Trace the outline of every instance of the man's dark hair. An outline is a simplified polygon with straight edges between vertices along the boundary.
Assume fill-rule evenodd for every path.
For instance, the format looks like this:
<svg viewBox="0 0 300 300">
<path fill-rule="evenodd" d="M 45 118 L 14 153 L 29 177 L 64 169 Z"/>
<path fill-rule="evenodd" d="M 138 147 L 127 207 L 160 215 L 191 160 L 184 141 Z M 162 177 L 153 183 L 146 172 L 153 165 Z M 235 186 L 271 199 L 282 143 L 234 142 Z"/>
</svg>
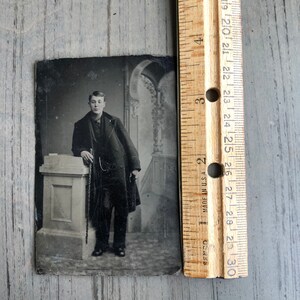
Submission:
<svg viewBox="0 0 300 300">
<path fill-rule="evenodd" d="M 105 94 L 102 92 L 98 91 L 94 91 L 90 96 L 89 94 L 89 102 L 91 100 L 92 96 L 100 97 L 104 97 L 105 100 Z"/>
</svg>

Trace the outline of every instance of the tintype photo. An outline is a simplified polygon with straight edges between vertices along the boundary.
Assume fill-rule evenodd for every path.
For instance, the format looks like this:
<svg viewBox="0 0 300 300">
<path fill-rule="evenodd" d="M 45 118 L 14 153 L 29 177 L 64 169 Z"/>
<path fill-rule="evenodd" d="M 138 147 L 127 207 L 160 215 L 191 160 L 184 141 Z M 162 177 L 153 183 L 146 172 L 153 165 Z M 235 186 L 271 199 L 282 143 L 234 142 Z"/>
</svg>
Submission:
<svg viewBox="0 0 300 300">
<path fill-rule="evenodd" d="M 81 275 L 99 274 L 104 275 L 150 275 L 175 274 L 181 267 L 177 160 L 176 64 L 173 57 L 130 56 L 119 57 L 64 59 L 41 61 L 36 64 L 36 173 L 35 177 L 36 261 L 36 269 L 38 273 Z"/>
</svg>

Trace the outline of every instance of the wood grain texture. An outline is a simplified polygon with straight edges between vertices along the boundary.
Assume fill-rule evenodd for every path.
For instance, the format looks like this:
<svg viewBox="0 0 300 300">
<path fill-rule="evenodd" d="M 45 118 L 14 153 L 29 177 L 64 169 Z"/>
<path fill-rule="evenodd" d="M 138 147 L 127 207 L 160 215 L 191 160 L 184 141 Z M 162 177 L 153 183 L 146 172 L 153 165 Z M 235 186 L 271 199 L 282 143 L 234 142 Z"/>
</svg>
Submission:
<svg viewBox="0 0 300 300">
<path fill-rule="evenodd" d="M 300 133 L 299 103 L 300 61 L 299 51 L 300 37 L 300 8 L 297 0 L 265 0 L 243 1 L 245 95 L 249 240 L 249 277 L 233 281 L 188 279 L 178 276 L 129 278 L 123 277 L 96 277 L 42 276 L 36 275 L 33 268 L 34 220 L 34 63 L 38 60 L 65 57 L 79 57 L 136 54 L 172 55 L 175 51 L 173 33 L 175 0 L 102 0 L 55 0 L 1 0 L 0 5 L 0 115 L 1 119 L 0 136 L 0 166 L 2 181 L 0 192 L 0 299 L 7 299 L 290 299 L 299 299 L 300 265 L 300 232 L 299 228 L 300 212 L 299 198 L 300 190 Z"/>
<path fill-rule="evenodd" d="M 226 227 L 223 222 L 222 216 L 223 208 L 222 206 L 225 201 L 222 197 L 222 190 L 223 182 L 222 177 L 216 178 L 207 175 L 207 211 L 208 209 L 207 218 L 208 226 L 208 240 L 213 246 L 214 251 L 208 250 L 208 270 L 209 277 L 224 277 L 228 274 L 224 274 L 224 260 L 223 251 L 226 251 L 226 247 L 223 246 L 223 231 L 225 233 Z M 220 71 L 221 67 L 219 55 L 220 51 L 219 20 L 219 0 L 203 0 L 204 31 L 204 36 L 205 78 L 204 91 L 208 91 L 214 89 L 221 91 Z M 221 137 L 222 133 L 221 122 L 221 101 L 211 102 L 212 99 L 206 95 L 206 99 L 205 108 L 206 149 L 206 162 L 207 166 L 213 163 L 222 163 L 222 152 Z"/>
</svg>

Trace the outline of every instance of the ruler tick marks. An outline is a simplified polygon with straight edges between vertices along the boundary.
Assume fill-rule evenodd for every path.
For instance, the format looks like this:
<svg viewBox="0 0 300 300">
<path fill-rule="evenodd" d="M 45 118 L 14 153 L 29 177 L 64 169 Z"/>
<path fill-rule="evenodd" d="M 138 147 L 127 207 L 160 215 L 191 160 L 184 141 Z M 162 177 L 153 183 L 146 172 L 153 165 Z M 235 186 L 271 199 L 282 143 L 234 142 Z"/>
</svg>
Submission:
<svg viewBox="0 0 300 300">
<path fill-rule="evenodd" d="M 178 0 L 179 28 L 179 63 L 180 131 L 181 147 L 180 151 L 181 163 L 182 216 L 184 263 L 184 272 L 186 276 L 195 277 L 221 277 L 231 278 L 247 276 L 246 196 L 245 183 L 245 151 L 244 142 L 243 91 L 242 68 L 240 0 Z M 205 100 L 206 91 L 208 82 L 220 90 L 217 115 L 219 119 L 219 130 L 216 135 L 212 136 L 211 122 L 215 122 L 210 117 L 212 104 Z M 224 165 L 224 175 L 213 181 L 207 175 L 207 167 L 212 161 L 211 151 L 215 151 L 211 144 L 215 137 L 219 145 L 220 163 Z M 233 241 L 227 241 L 225 237 L 232 237 Z M 217 235 L 224 241 L 218 242 Z"/>
</svg>

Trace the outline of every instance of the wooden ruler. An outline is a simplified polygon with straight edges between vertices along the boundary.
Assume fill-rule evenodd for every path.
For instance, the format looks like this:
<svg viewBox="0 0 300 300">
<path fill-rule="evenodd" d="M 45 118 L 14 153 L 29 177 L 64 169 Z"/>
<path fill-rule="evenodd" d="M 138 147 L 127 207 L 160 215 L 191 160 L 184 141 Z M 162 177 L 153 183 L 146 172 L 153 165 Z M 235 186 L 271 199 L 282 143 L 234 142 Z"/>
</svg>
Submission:
<svg viewBox="0 0 300 300">
<path fill-rule="evenodd" d="M 184 267 L 184 274 L 190 277 L 211 278 L 215 277 L 234 278 L 247 276 L 248 271 L 247 260 L 246 186 L 245 169 L 244 128 L 243 99 L 242 62 L 242 49 L 240 0 L 178 0 L 179 36 L 180 118 L 181 191 L 182 201 L 182 212 Z"/>
</svg>

